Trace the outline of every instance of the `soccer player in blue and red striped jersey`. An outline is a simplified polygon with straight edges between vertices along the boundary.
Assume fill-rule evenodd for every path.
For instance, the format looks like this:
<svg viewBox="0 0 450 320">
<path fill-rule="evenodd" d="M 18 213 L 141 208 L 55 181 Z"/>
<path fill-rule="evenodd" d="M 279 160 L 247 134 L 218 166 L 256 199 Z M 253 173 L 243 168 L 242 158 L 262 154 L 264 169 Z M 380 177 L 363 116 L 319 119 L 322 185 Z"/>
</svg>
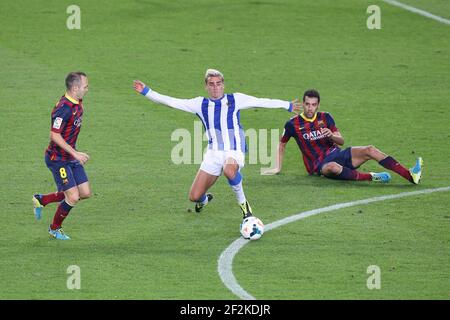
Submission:
<svg viewBox="0 0 450 320">
<path fill-rule="evenodd" d="M 82 121 L 83 111 L 82 100 L 88 90 L 88 79 L 85 73 L 81 72 L 73 72 L 68 74 L 65 81 L 67 90 L 65 94 L 60 99 L 54 108 L 51 114 L 51 119 L 50 142 L 45 152 L 45 163 L 52 173 L 57 186 L 57 192 L 46 194 L 35 194 L 32 199 L 33 201 L 35 217 L 39 220 L 41 218 L 42 208 L 50 203 L 59 202 L 53 221 L 49 228 L 49 234 L 53 237 L 60 240 L 66 240 L 71 239 L 62 231 L 62 224 L 64 220 L 68 215 L 70 211 L 80 199 L 88 199 L 91 195 L 91 191 L 87 176 L 83 166 L 89 159 L 89 155 L 76 150 L 76 144 Z"/>
<path fill-rule="evenodd" d="M 320 100 L 320 93 L 315 90 L 307 90 L 303 96 L 303 113 L 292 118 L 286 122 L 283 135 L 280 142 L 278 150 L 277 164 L 275 168 L 262 172 L 267 175 L 278 174 L 281 170 L 285 147 L 291 136 L 295 139 L 302 154 L 304 164 L 308 173 L 322 175 L 329 178 L 344 180 L 361 180 L 387 182 L 391 180 L 390 174 L 386 172 L 377 173 L 369 172 L 361 172 L 356 169 L 369 160 L 375 160 L 383 167 L 393 171 L 414 184 L 419 184 L 422 172 L 422 158 L 417 158 L 415 166 L 409 170 L 402 165 L 392 157 L 385 154 L 373 146 L 349 147 L 343 150 L 339 147 L 344 145 L 344 140 L 331 115 L 326 112 L 319 112 Z"/>
</svg>

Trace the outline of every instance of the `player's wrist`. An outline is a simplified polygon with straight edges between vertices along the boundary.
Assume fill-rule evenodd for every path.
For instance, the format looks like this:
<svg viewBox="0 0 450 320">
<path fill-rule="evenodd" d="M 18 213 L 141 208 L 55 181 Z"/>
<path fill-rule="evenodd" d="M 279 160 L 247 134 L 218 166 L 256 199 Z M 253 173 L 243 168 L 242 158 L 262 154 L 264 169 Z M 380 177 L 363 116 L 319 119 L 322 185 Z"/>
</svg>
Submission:
<svg viewBox="0 0 450 320">
<path fill-rule="evenodd" d="M 293 108 L 293 103 L 291 102 L 290 101 L 288 111 L 291 112 L 292 112 Z"/>
<path fill-rule="evenodd" d="M 147 86 L 146 85 L 140 93 L 145 96 L 148 94 L 146 93 L 148 93 L 152 90 Z"/>
</svg>

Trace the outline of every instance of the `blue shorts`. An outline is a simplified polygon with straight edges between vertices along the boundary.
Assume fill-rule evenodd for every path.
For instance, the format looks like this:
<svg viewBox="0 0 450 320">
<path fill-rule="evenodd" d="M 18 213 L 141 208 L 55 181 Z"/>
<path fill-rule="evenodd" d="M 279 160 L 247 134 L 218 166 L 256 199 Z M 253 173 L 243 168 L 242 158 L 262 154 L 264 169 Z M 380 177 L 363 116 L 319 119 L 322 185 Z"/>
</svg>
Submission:
<svg viewBox="0 0 450 320">
<path fill-rule="evenodd" d="M 330 162 L 335 162 L 339 164 L 344 167 L 346 167 L 352 169 L 357 169 L 352 165 L 351 147 L 349 147 L 343 150 L 337 149 L 324 158 L 324 160 L 319 164 L 318 169 L 318 173 L 321 174 L 322 167 L 326 164 Z"/>
<path fill-rule="evenodd" d="M 46 155 L 45 160 L 47 166 L 52 173 L 59 192 L 60 191 L 65 191 L 71 188 L 79 185 L 88 181 L 88 179 L 83 166 L 77 160 L 67 161 L 54 161 L 50 160 Z"/>
</svg>

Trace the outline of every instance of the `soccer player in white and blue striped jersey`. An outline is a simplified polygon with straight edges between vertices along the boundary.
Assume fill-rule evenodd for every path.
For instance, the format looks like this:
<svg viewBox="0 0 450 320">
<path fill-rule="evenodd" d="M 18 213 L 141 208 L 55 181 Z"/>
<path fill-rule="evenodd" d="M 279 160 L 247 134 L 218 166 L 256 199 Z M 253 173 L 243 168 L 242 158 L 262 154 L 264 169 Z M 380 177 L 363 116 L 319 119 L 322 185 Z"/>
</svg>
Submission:
<svg viewBox="0 0 450 320">
<path fill-rule="evenodd" d="M 296 112 L 300 110 L 301 104 L 296 100 L 292 102 L 274 99 L 258 98 L 240 93 L 224 94 L 224 76 L 219 70 L 207 69 L 205 76 L 205 88 L 209 97 L 198 97 L 190 99 L 179 99 L 161 94 L 151 89 L 139 80 L 134 80 L 134 89 L 152 101 L 177 109 L 195 114 L 202 120 L 208 140 L 208 147 L 189 194 L 189 199 L 196 203 L 194 211 L 199 212 L 214 197 L 206 191 L 215 183 L 219 176 L 223 173 L 227 179 L 234 193 L 245 218 L 252 215 L 252 210 L 245 196 L 242 185 L 242 176 L 240 171 L 244 166 L 245 153 L 246 149 L 244 132 L 240 122 L 240 110 L 256 107 L 265 108 L 283 108 L 291 112 Z"/>
</svg>

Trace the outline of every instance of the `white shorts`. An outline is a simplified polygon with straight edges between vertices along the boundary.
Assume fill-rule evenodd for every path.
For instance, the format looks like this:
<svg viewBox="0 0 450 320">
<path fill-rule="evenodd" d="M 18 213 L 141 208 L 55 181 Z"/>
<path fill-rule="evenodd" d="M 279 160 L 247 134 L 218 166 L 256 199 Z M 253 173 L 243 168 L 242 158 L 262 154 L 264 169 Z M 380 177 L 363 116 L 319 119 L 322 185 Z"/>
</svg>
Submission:
<svg viewBox="0 0 450 320">
<path fill-rule="evenodd" d="M 202 162 L 200 168 L 202 170 L 209 174 L 216 176 L 220 176 L 222 174 L 223 168 L 226 163 L 226 159 L 231 158 L 235 160 L 239 166 L 239 170 L 244 167 L 244 162 L 245 158 L 244 154 L 240 151 L 234 150 L 227 151 L 219 150 L 208 150 L 205 154 Z"/>
</svg>

